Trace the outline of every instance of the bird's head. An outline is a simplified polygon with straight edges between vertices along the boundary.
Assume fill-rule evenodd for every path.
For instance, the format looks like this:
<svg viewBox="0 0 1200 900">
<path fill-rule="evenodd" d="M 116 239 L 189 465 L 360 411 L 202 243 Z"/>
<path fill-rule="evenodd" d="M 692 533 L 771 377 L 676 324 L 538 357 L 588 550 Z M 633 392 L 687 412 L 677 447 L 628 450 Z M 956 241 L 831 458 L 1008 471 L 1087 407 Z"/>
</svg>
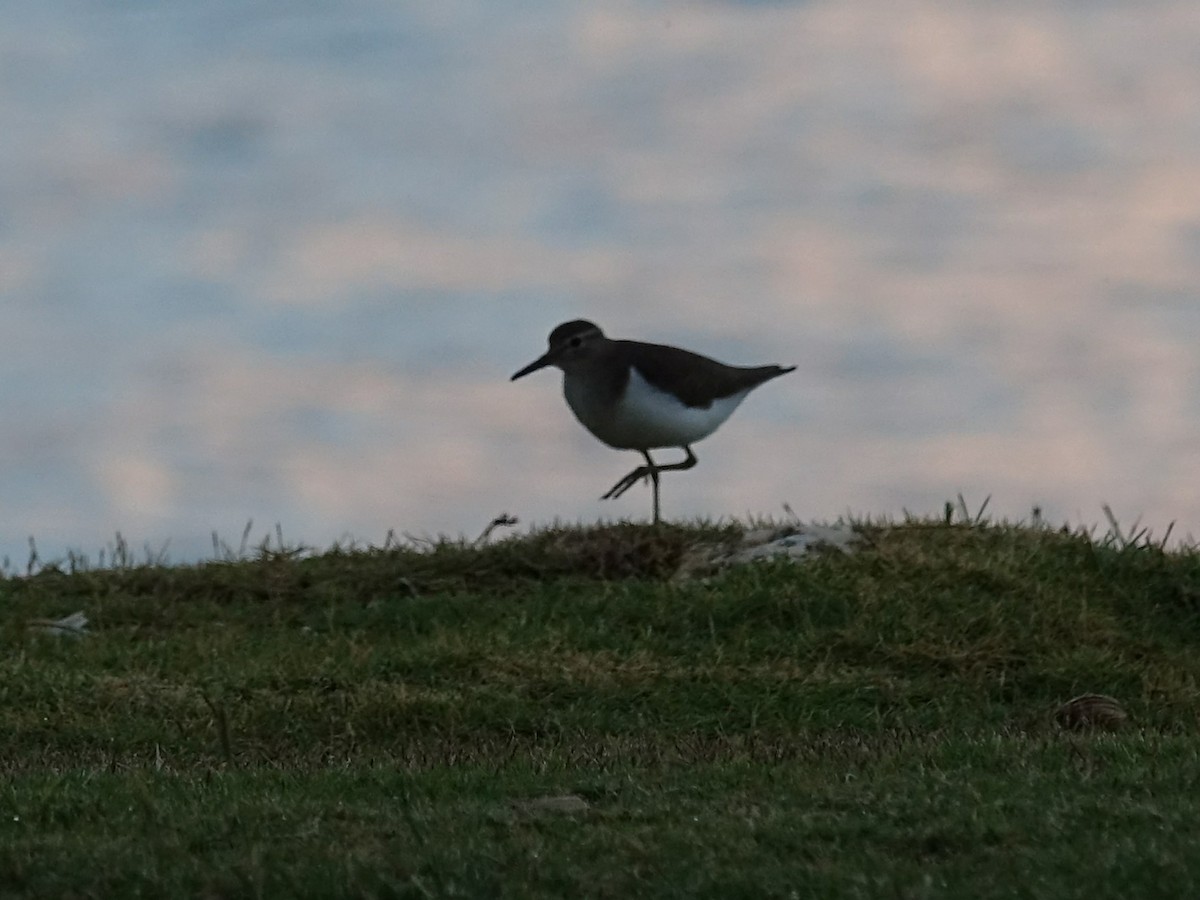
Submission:
<svg viewBox="0 0 1200 900">
<path fill-rule="evenodd" d="M 601 329 L 591 322 L 584 320 L 575 320 L 560 325 L 551 332 L 548 341 L 549 347 L 546 353 L 514 374 L 510 380 L 515 380 L 547 366 L 557 366 L 565 372 L 586 368 L 591 361 L 595 359 L 600 347 L 606 339 Z"/>
</svg>

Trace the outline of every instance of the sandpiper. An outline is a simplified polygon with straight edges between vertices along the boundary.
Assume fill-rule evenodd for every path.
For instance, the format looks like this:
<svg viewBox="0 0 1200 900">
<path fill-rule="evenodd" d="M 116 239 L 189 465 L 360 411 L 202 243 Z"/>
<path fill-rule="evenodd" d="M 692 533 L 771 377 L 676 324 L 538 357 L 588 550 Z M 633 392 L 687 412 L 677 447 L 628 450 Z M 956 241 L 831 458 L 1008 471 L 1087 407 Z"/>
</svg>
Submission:
<svg viewBox="0 0 1200 900">
<path fill-rule="evenodd" d="M 753 367 L 729 366 L 693 352 L 671 346 L 607 338 L 599 327 L 585 319 L 562 323 L 549 334 L 549 351 L 513 375 L 511 381 L 553 364 L 564 372 L 563 388 L 566 401 L 579 422 L 598 439 L 612 448 L 638 450 L 647 462 L 620 479 L 601 499 L 618 498 L 642 478 L 650 478 L 653 490 L 653 522 L 660 522 L 659 474 L 665 471 L 690 469 L 698 462 L 690 446 L 714 432 L 754 388 L 795 368 L 772 365 Z M 649 450 L 678 447 L 686 453 L 685 460 L 667 465 L 655 464 Z"/>
</svg>

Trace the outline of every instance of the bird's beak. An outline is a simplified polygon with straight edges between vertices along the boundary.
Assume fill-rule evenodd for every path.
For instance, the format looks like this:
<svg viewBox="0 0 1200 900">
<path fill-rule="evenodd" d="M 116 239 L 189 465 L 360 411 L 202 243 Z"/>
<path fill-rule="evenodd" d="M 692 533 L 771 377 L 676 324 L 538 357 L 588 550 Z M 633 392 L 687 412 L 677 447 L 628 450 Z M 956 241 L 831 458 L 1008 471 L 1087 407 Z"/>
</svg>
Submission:
<svg viewBox="0 0 1200 900">
<path fill-rule="evenodd" d="M 513 375 L 510 380 L 514 381 L 526 375 L 550 365 L 553 363 L 552 353 L 548 352 L 520 370 Z"/>
</svg>

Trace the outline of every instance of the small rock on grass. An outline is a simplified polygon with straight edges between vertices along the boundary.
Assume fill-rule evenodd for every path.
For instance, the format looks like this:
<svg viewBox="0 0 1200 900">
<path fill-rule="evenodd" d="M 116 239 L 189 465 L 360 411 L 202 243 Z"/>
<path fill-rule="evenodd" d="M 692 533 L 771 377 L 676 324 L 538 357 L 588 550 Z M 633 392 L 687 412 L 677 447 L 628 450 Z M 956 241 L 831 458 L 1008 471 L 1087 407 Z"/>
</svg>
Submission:
<svg viewBox="0 0 1200 900">
<path fill-rule="evenodd" d="M 88 618 L 81 610 L 57 620 L 45 619 L 35 619 L 27 622 L 27 628 L 32 632 L 62 637 L 80 638 L 87 633 Z"/>
<path fill-rule="evenodd" d="M 686 553 L 674 577 L 679 581 L 713 574 L 729 566 L 764 559 L 783 559 L 798 561 L 809 556 L 817 546 L 848 553 L 857 536 L 849 524 L 826 525 L 808 524 L 796 524 L 779 527 L 754 529 L 745 533 L 736 547 L 706 545 L 696 547 Z"/>
</svg>

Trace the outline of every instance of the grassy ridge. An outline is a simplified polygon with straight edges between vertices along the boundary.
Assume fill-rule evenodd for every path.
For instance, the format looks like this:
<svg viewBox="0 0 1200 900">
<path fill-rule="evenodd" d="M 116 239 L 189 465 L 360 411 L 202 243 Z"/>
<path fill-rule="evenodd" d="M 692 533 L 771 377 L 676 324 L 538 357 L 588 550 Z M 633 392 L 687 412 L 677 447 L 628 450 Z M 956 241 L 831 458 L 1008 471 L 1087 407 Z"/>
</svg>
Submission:
<svg viewBox="0 0 1200 900">
<path fill-rule="evenodd" d="M 1200 884 L 1197 827 L 1200 553 L 1029 527 L 916 521 L 899 526 L 865 526 L 857 553 L 820 553 L 805 563 L 738 566 L 705 579 L 673 578 L 692 546 L 737 539 L 735 528 L 617 526 L 546 531 L 476 549 L 455 544 L 311 555 L 264 551 L 255 559 L 182 567 L 126 565 L 5 580 L 0 671 L 0 892 L 6 895 L 529 896 L 1183 896 Z M 1052 721 L 1057 704 L 1087 690 L 1116 696 L 1132 721 L 1118 733 L 1064 733 Z M 30 636 L 25 621 L 85 609 L 98 632 L 78 641 Z M 526 801 L 571 795 L 565 809 Z"/>
</svg>

